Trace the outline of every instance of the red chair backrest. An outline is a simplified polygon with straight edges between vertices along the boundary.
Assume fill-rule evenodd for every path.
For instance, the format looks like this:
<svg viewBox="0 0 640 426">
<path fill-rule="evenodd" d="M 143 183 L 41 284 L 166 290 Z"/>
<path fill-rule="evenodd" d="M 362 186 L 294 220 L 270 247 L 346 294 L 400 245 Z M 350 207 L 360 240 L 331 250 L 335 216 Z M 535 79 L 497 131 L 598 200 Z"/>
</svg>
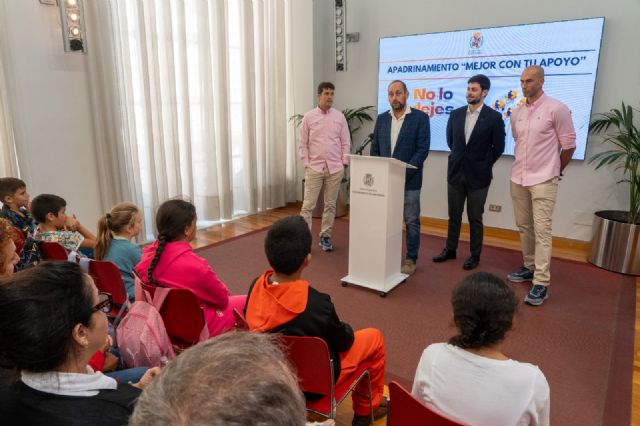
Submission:
<svg viewBox="0 0 640 426">
<path fill-rule="evenodd" d="M 56 242 L 46 242 L 42 241 L 39 245 L 40 250 L 42 259 L 47 260 L 68 260 L 68 254 L 65 248 L 60 244 Z"/>
<path fill-rule="evenodd" d="M 24 235 L 20 229 L 16 227 L 14 227 L 13 240 L 16 247 L 16 253 L 19 255 L 23 247 L 26 240 L 25 236 Z"/>
<path fill-rule="evenodd" d="M 412 394 L 402 387 L 399 383 L 392 381 L 389 385 L 390 409 L 387 426 L 394 426 L 426 425 L 433 426 L 462 426 L 462 424 L 447 418 L 433 411 L 415 398 Z"/>
<path fill-rule="evenodd" d="M 280 336 L 288 350 L 288 357 L 291 364 L 296 368 L 300 387 L 303 392 L 325 395 L 332 395 L 333 387 L 333 372 L 329 349 L 325 341 L 318 337 L 284 336 Z"/>
<path fill-rule="evenodd" d="M 185 289 L 175 289 L 171 288 L 169 293 L 160 311 L 167 332 L 173 344 L 182 347 L 187 347 L 195 344 L 199 342 L 201 333 L 205 323 L 204 313 L 196 296 L 191 290 Z M 140 281 L 142 288 L 147 291 L 152 297 L 155 293 L 155 286 L 144 283 Z"/>
<path fill-rule="evenodd" d="M 92 277 L 96 286 L 100 292 L 106 292 L 111 294 L 113 303 L 121 307 L 126 302 L 127 298 L 126 288 L 120 271 L 114 263 L 110 261 L 102 261 L 92 260 L 89 264 L 89 273 Z"/>
</svg>

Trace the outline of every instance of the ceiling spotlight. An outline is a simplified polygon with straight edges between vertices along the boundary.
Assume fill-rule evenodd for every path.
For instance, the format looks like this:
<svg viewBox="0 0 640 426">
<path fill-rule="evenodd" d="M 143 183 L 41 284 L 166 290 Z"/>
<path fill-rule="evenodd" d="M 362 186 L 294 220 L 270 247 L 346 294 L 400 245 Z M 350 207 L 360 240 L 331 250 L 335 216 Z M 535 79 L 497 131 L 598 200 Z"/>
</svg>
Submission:
<svg viewBox="0 0 640 426">
<path fill-rule="evenodd" d="M 84 39 L 85 35 L 85 24 L 83 10 L 83 4 L 82 0 L 58 0 L 58 5 L 60 12 L 64 50 L 67 52 L 73 52 L 75 51 L 86 52 L 86 44 Z"/>
<path fill-rule="evenodd" d="M 335 47 L 336 71 L 346 71 L 346 45 L 344 36 L 346 33 L 346 0 L 334 0 L 334 14 L 335 36 Z"/>
</svg>

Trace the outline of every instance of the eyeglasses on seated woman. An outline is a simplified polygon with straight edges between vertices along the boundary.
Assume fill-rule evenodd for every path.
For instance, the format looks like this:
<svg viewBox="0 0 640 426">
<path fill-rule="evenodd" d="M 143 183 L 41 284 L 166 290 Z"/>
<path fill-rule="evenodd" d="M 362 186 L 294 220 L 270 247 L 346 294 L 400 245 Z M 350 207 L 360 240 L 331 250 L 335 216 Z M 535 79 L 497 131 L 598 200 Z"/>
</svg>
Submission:
<svg viewBox="0 0 640 426">
<path fill-rule="evenodd" d="M 81 271 L 79 265 L 70 262 L 58 261 L 43 263 L 10 276 L 0 286 L 0 366 L 17 372 L 18 380 L 6 386 L 0 386 L 0 400 L 7 403 L 0 404 L 0 419 L 13 419 L 15 424 L 72 425 L 124 425 L 132 412 L 134 403 L 141 390 L 160 370 L 151 368 L 135 385 L 119 383 L 114 379 L 93 370 L 86 364 L 107 339 L 108 320 L 105 312 L 110 311 L 111 294 L 99 293 L 90 276 Z"/>
</svg>

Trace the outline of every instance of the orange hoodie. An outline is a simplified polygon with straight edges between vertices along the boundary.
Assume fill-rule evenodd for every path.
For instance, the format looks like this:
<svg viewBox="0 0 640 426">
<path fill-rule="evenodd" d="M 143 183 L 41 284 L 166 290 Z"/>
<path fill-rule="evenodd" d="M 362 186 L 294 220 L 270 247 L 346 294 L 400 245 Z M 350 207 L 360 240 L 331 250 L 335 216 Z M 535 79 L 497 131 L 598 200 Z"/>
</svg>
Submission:
<svg viewBox="0 0 640 426">
<path fill-rule="evenodd" d="M 278 327 L 290 321 L 302 313 L 306 308 L 308 299 L 309 283 L 305 280 L 300 280 L 282 283 L 270 283 L 269 279 L 275 271 L 269 270 L 256 279 L 247 304 L 246 317 L 250 330 L 265 332 Z"/>
</svg>

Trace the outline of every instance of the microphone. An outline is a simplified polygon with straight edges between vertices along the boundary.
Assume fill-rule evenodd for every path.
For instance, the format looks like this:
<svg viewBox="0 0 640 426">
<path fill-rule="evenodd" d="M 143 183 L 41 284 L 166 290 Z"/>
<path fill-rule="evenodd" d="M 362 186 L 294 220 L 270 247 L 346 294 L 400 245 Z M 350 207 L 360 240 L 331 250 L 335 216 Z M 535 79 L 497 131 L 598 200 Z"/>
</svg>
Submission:
<svg viewBox="0 0 640 426">
<path fill-rule="evenodd" d="M 362 153 L 364 149 L 368 144 L 372 142 L 374 135 L 374 133 L 370 133 L 372 134 L 369 134 L 363 143 L 356 149 L 355 154 L 360 155 L 362 155 Z"/>
</svg>

